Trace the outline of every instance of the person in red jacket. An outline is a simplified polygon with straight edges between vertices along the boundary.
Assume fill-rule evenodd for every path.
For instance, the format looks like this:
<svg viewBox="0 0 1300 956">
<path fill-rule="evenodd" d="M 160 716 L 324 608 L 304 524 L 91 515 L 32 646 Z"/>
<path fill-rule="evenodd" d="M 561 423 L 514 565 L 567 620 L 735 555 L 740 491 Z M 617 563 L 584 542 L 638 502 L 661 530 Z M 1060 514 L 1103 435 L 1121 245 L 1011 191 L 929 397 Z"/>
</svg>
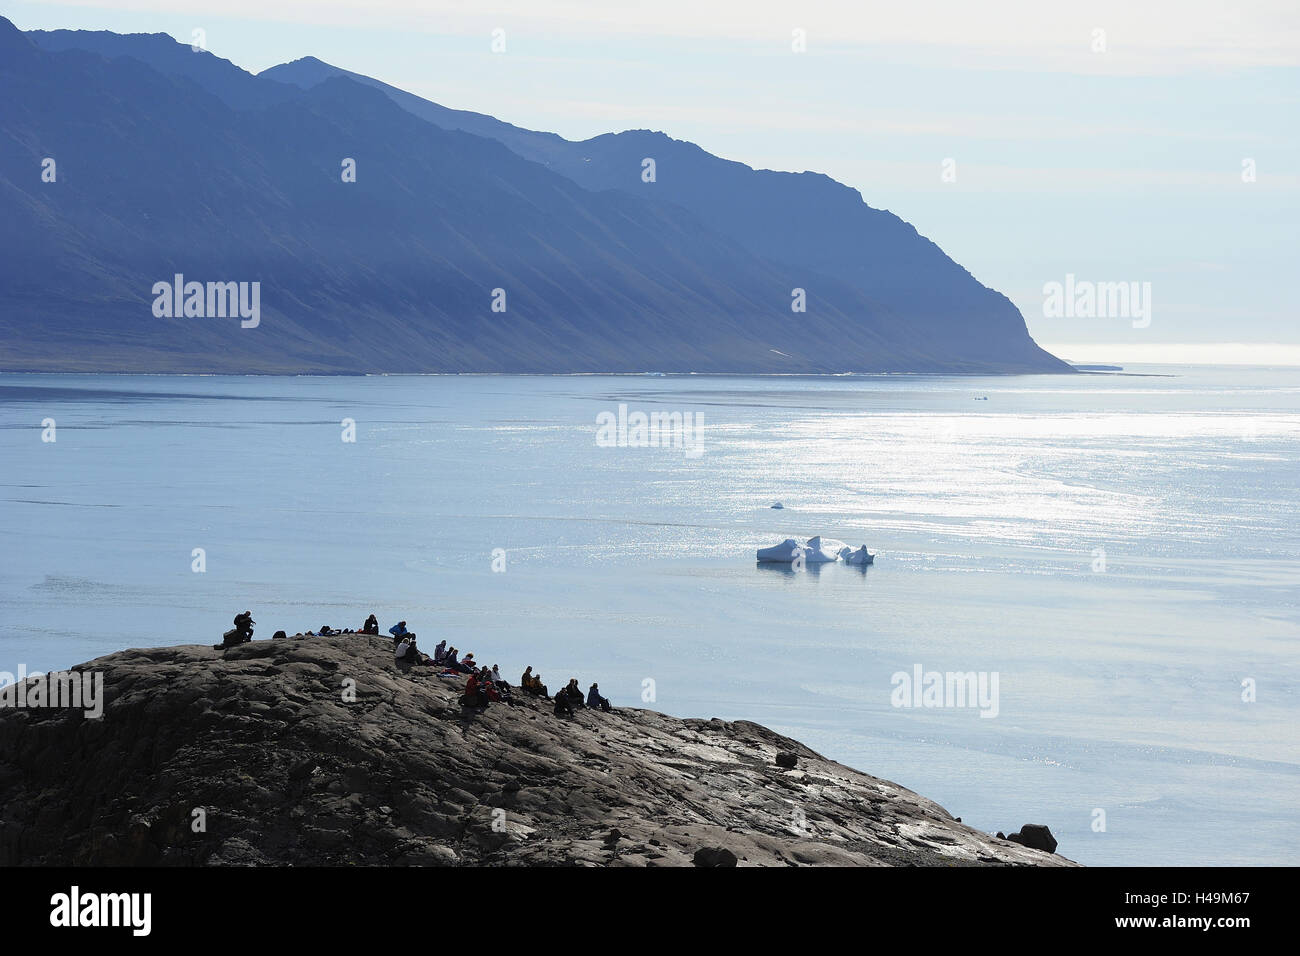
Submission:
<svg viewBox="0 0 1300 956">
<path fill-rule="evenodd" d="M 461 702 L 463 707 L 475 707 L 480 706 L 479 700 L 480 692 L 478 677 L 476 673 L 470 676 L 466 684 L 464 695 Z"/>
<path fill-rule="evenodd" d="M 479 685 L 483 690 L 486 696 L 489 701 L 498 702 L 502 699 L 499 691 L 495 683 L 492 679 L 488 668 L 485 666 L 481 668 L 478 674 Z"/>
<path fill-rule="evenodd" d="M 465 707 L 486 709 L 494 692 L 490 687 L 490 682 L 483 679 L 480 673 L 476 671 L 470 675 L 466 685 L 465 692 L 461 702 Z"/>
</svg>

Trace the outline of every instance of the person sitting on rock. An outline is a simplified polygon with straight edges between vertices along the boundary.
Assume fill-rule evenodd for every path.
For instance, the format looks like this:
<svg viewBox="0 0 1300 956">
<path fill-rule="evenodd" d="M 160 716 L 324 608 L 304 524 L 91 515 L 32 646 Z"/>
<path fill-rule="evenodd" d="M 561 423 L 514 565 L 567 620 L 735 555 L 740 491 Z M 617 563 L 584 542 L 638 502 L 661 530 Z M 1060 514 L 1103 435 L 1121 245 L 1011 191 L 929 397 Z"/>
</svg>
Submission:
<svg viewBox="0 0 1300 956">
<path fill-rule="evenodd" d="M 462 707 L 486 709 L 489 705 L 490 691 L 486 684 L 476 672 L 471 674 L 466 684 L 464 695 L 461 700 Z"/>
<path fill-rule="evenodd" d="M 525 672 L 523 686 L 525 691 L 532 696 L 550 697 L 549 693 L 546 687 L 541 681 L 540 674 L 530 674 L 532 669 L 530 665 Z"/>
<path fill-rule="evenodd" d="M 570 702 L 575 709 L 582 709 L 585 705 L 584 698 L 579 686 L 577 678 L 572 678 L 562 692 L 568 697 Z"/>
<path fill-rule="evenodd" d="M 479 666 L 475 660 L 473 652 L 468 652 L 460 662 L 460 669 L 466 673 L 473 673 L 479 671 Z"/>
<path fill-rule="evenodd" d="M 427 665 L 432 663 L 431 659 L 426 655 L 421 652 L 418 648 L 416 635 L 408 635 L 406 639 L 410 646 L 408 657 L 412 664 Z"/>
<path fill-rule="evenodd" d="M 408 632 L 405 620 L 399 622 L 389 629 L 389 633 L 394 636 L 394 643 L 395 647 Z"/>
<path fill-rule="evenodd" d="M 435 662 L 441 664 L 445 657 L 447 645 L 447 641 L 444 639 L 438 643 L 435 647 L 433 658 Z"/>
<path fill-rule="evenodd" d="M 462 707 L 477 707 L 480 705 L 479 682 L 476 674 L 470 676 L 466 683 L 463 695 L 460 702 Z"/>
<path fill-rule="evenodd" d="M 608 712 L 612 709 L 609 700 L 599 694 L 597 683 L 593 683 L 589 689 L 586 702 L 587 707 L 591 709 L 599 709 L 604 712 Z"/>
<path fill-rule="evenodd" d="M 535 679 L 532 674 L 532 667 L 530 664 L 522 674 L 520 684 L 521 689 L 526 693 L 533 694 L 532 684 Z"/>
<path fill-rule="evenodd" d="M 505 680 L 500 677 L 499 670 L 495 664 L 492 669 L 488 674 L 494 688 L 502 700 L 511 706 L 515 706 L 516 702 L 513 697 L 511 687 Z"/>
<path fill-rule="evenodd" d="M 412 659 L 411 651 L 412 647 L 409 639 L 403 638 L 397 642 L 395 649 L 395 658 L 398 664 L 410 665 Z"/>
<path fill-rule="evenodd" d="M 371 635 L 379 635 L 379 625 L 375 615 L 371 613 L 366 620 L 361 631 L 362 634 Z"/>
<path fill-rule="evenodd" d="M 443 669 L 460 672 L 461 668 L 458 659 L 458 649 L 453 646 L 448 647 L 442 661 Z"/>
<path fill-rule="evenodd" d="M 489 675 L 502 700 L 511 706 L 515 706 L 516 702 L 513 697 L 511 688 L 501 675 L 498 665 L 494 664 L 490 670 Z"/>
<path fill-rule="evenodd" d="M 252 639 L 254 621 L 252 620 L 250 611 L 244 611 L 233 618 L 234 627 L 223 634 L 222 644 L 214 645 L 214 649 L 224 649 L 242 644 Z"/>
<path fill-rule="evenodd" d="M 575 717 L 574 708 L 566 687 L 557 692 L 554 698 L 554 715 L 558 717 Z"/>
</svg>

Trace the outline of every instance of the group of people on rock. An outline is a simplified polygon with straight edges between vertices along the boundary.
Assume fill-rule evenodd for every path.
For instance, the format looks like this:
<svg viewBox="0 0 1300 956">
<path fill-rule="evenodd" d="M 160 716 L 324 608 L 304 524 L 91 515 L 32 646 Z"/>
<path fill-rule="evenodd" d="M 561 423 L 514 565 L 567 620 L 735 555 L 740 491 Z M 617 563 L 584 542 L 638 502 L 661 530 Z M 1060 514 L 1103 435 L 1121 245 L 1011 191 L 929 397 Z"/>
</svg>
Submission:
<svg viewBox="0 0 1300 956">
<path fill-rule="evenodd" d="M 515 706 L 516 702 L 512 696 L 510 686 L 501 678 L 498 667 L 495 665 L 490 669 L 485 666 L 469 676 L 461 702 L 462 706 L 469 708 L 486 709 L 490 702 L 504 702 L 510 706 Z"/>
<path fill-rule="evenodd" d="M 590 687 L 585 700 L 576 678 L 572 678 L 554 697 L 554 711 L 557 716 L 573 716 L 576 709 L 588 708 L 608 712 L 612 710 L 609 700 L 599 693 L 598 684 L 593 683 Z M 530 664 L 521 676 L 521 687 L 528 694 L 544 698 L 550 697 L 547 687 L 542 683 L 540 674 L 533 674 Z"/>
<path fill-rule="evenodd" d="M 426 655 L 418 648 L 416 635 L 408 630 L 405 622 L 401 621 L 389 630 L 394 639 L 395 657 L 399 664 L 436 666 L 446 671 L 469 674 L 478 673 L 481 669 L 475 660 L 473 652 L 467 653 L 461 660 L 459 650 L 443 640 L 435 647 L 433 656 Z"/>
<path fill-rule="evenodd" d="M 463 707 L 484 709 L 492 702 L 504 702 L 512 706 L 517 703 L 512 697 L 510 685 L 502 677 L 497 665 L 481 666 L 475 660 L 472 652 L 461 657 L 459 650 L 443 640 L 435 647 L 433 656 L 425 654 L 418 648 L 416 634 L 410 631 L 405 620 L 400 620 L 388 630 L 393 638 L 395 660 L 400 667 L 435 666 L 443 671 L 469 675 L 461 702 Z M 609 713 L 612 709 L 609 699 L 601 695 L 597 684 L 593 682 L 584 698 L 576 677 L 554 695 L 554 714 L 573 717 L 576 711 L 585 708 Z M 223 634 L 223 644 L 213 646 L 223 649 L 251 640 L 254 623 L 250 611 L 244 611 L 234 617 L 235 628 Z M 335 630 L 326 625 L 317 632 L 307 631 L 304 636 L 333 636 L 348 634 L 379 635 L 379 623 L 373 612 L 368 617 L 360 630 Z M 521 678 L 520 689 L 530 696 L 551 699 L 548 689 L 529 664 Z M 277 631 L 273 636 L 278 639 L 287 637 L 284 631 Z"/>
<path fill-rule="evenodd" d="M 302 635 L 312 637 L 318 636 L 327 637 L 356 634 L 379 635 L 379 627 L 377 619 L 372 612 L 359 630 L 347 628 L 341 630 L 335 629 L 328 625 L 323 625 L 316 631 L 307 630 Z M 273 637 L 278 638 L 283 638 L 287 636 L 284 631 L 277 631 Z"/>
<path fill-rule="evenodd" d="M 429 665 L 441 668 L 444 673 L 450 671 L 469 675 L 461 701 L 463 707 L 485 709 L 493 702 L 504 702 L 513 707 L 517 702 L 512 697 L 510 685 L 501 675 L 498 665 L 484 666 L 477 664 L 471 651 L 460 658 L 458 649 L 442 641 L 436 646 L 432 657 L 424 654 L 417 647 L 415 635 L 408 630 L 405 621 L 399 621 L 390 631 L 394 638 L 395 657 L 400 666 Z M 554 696 L 554 711 L 557 716 L 573 716 L 576 710 L 586 708 L 608 712 L 613 710 L 609 700 L 600 694 L 597 683 L 592 684 L 585 698 L 575 677 Z M 550 700 L 549 690 L 529 664 L 521 677 L 520 688 L 525 694 Z"/>
</svg>

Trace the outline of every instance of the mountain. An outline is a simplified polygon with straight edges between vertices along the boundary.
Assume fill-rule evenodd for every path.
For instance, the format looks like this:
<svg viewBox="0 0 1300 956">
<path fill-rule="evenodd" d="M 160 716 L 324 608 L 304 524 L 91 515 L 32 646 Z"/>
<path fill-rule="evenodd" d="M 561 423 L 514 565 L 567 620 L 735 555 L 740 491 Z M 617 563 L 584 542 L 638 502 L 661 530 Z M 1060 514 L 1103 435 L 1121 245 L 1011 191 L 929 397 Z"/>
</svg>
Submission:
<svg viewBox="0 0 1300 956">
<path fill-rule="evenodd" d="M 458 704 L 464 681 L 440 678 L 431 667 L 398 670 L 388 638 L 349 636 L 254 641 L 225 651 L 192 645 L 122 651 L 74 668 L 87 683 L 100 674 L 100 717 L 92 707 L 19 707 L 15 684 L 0 692 L 0 865 L 579 865 L 618 866 L 765 865 L 1073 865 L 1065 857 L 994 837 L 958 822 L 945 809 L 903 787 L 847 768 L 755 723 L 680 719 L 614 702 L 612 713 L 579 710 L 572 718 L 556 717 L 549 703 L 530 698 L 468 714 Z M 30 703 L 35 678 L 23 688 Z"/>
<path fill-rule="evenodd" d="M 677 204 L 759 256 L 831 276 L 849 284 L 926 334 L 940 336 L 969 360 L 1040 363 L 1043 370 L 1066 371 L 1031 340 L 1019 311 L 1005 296 L 983 286 L 939 248 L 894 214 L 867 206 L 859 192 L 822 174 L 762 171 L 712 155 L 696 145 L 647 130 L 632 130 L 572 143 L 554 134 L 525 130 L 483 114 L 449 109 L 379 81 L 308 57 L 268 69 L 257 75 L 309 89 L 331 77 L 343 76 L 384 91 L 397 105 L 439 126 L 496 139 L 520 155 L 540 163 L 593 190 L 619 189 L 653 202 Z M 655 159 L 656 182 L 642 182 L 643 160 Z"/>
<path fill-rule="evenodd" d="M 293 98 L 298 85 L 277 84 L 273 79 L 255 77 L 227 60 L 178 42 L 168 34 L 117 34 L 107 31 L 57 31 L 30 31 L 25 35 L 40 49 L 53 52 L 80 50 L 92 52 L 109 59 L 131 57 L 149 65 L 164 75 L 186 77 L 215 95 L 232 108 L 241 109 L 263 106 Z"/>
<path fill-rule="evenodd" d="M 161 36 L 62 31 L 25 36 L 0 19 L 0 94 L 8 105 L 0 121 L 0 368 L 114 371 L 297 372 L 575 372 L 649 370 L 723 372 L 955 371 L 980 372 L 1069 370 L 1035 346 L 1011 303 L 980 285 L 907 226 L 826 177 L 756 172 L 655 134 L 627 133 L 579 144 L 442 107 L 305 60 L 253 77 L 226 61 Z M 155 317 L 155 286 L 180 273 L 187 281 L 260 283 L 260 323 L 247 329 L 236 319 Z M 641 154 L 649 142 L 661 144 L 659 194 L 618 187 L 618 170 L 631 162 L 638 185 Z M 776 236 L 759 205 L 804 202 L 820 196 L 787 230 L 814 243 L 802 251 Z M 891 268 L 887 280 L 851 250 L 827 251 L 859 234 Z M 807 289 L 807 313 L 790 311 L 794 288 Z M 347 158 L 356 160 L 356 182 L 344 182 L 339 172 Z M 45 159 L 56 162 L 56 182 L 41 181 Z M 573 158 L 587 146 L 598 162 Z"/>
<path fill-rule="evenodd" d="M 580 144 L 570 142 L 553 133 L 527 130 L 484 114 L 445 107 L 365 75 L 341 69 L 310 56 L 269 68 L 256 75 L 258 79 L 309 89 L 333 77 L 341 76 L 383 92 L 404 109 L 442 128 L 457 130 L 500 141 L 519 154 L 549 166 L 553 164 L 578 182 L 581 170 L 572 168 L 571 156 Z M 592 189 L 590 182 L 582 181 L 582 185 Z"/>
</svg>

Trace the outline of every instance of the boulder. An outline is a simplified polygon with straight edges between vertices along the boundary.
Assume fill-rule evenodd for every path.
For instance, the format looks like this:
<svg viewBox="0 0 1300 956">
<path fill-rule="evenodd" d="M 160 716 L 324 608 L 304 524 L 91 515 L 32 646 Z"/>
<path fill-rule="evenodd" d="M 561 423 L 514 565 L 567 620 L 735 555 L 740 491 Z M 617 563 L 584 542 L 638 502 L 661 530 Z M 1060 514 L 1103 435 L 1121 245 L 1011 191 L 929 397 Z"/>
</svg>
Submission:
<svg viewBox="0 0 1300 956">
<path fill-rule="evenodd" d="M 694 864 L 698 867 L 735 867 L 738 862 L 737 856 L 730 850 L 720 847 L 702 848 L 696 851 L 693 858 Z"/>
<path fill-rule="evenodd" d="M 1019 832 L 1007 835 L 1005 839 L 1023 846 L 1049 853 L 1055 853 L 1058 844 L 1047 825 L 1025 824 Z"/>
</svg>

